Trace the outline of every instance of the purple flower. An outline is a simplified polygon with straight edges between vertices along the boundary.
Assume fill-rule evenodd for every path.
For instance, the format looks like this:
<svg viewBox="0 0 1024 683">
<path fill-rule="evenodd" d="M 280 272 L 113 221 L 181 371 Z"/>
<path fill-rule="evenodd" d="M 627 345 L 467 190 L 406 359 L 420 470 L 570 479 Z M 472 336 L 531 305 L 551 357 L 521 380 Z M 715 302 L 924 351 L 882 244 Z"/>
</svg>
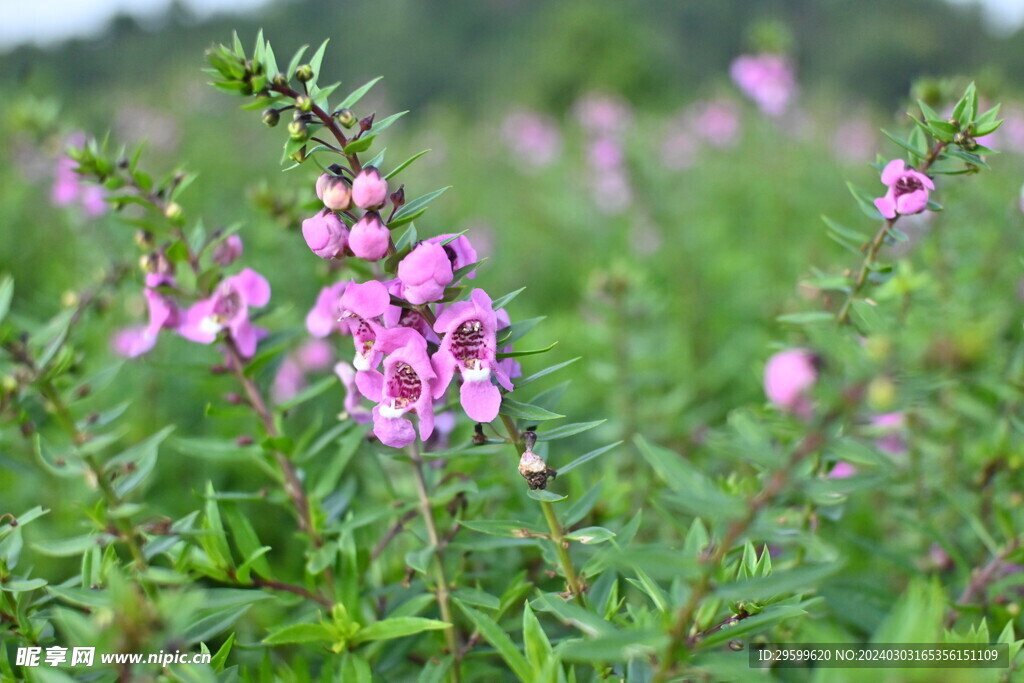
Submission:
<svg viewBox="0 0 1024 683">
<path fill-rule="evenodd" d="M 340 306 L 340 299 L 348 283 L 340 282 L 322 289 L 312 310 L 306 316 L 306 328 L 311 335 L 318 338 L 323 338 L 334 332 L 342 332 L 340 320 L 342 313 Z"/>
<path fill-rule="evenodd" d="M 159 331 L 165 328 L 175 329 L 179 322 L 179 312 L 175 301 L 156 289 L 161 286 L 174 286 L 174 281 L 170 276 L 154 273 L 146 274 L 144 295 L 149 313 L 149 322 L 147 326 L 127 328 L 120 331 L 115 335 L 112 345 L 115 352 L 122 356 L 132 358 L 145 354 L 155 346 Z"/>
<path fill-rule="evenodd" d="M 453 272 L 478 261 L 478 254 L 468 239 L 463 235 L 453 238 L 453 234 L 445 234 L 425 240 L 430 243 L 439 244 L 448 240 L 447 244 L 442 245 L 451 262 Z M 474 269 L 465 276 L 471 280 L 475 277 L 476 272 Z"/>
<path fill-rule="evenodd" d="M 818 374 L 816 356 L 806 349 L 790 349 L 774 354 L 767 362 L 764 373 L 764 388 L 768 400 L 779 409 L 804 417 L 808 417 L 812 409 L 807 393 L 816 382 Z"/>
<path fill-rule="evenodd" d="M 386 180 L 382 178 L 375 167 L 367 167 L 358 174 L 352 183 L 352 201 L 360 208 L 368 210 L 383 207 L 388 195 L 388 186 Z"/>
<path fill-rule="evenodd" d="M 316 182 L 316 193 L 319 199 L 323 202 L 325 207 L 333 211 L 343 211 L 349 208 L 351 204 L 352 194 L 348 185 L 343 179 L 328 173 L 323 173 Z"/>
<path fill-rule="evenodd" d="M 454 279 L 451 262 L 444 248 L 437 244 L 423 241 L 399 263 L 397 273 L 402 283 L 406 300 L 413 304 L 421 304 L 442 299 L 445 288 Z"/>
<path fill-rule="evenodd" d="M 248 306 L 263 307 L 270 299 L 270 286 L 266 279 L 251 269 L 246 268 L 238 274 L 223 280 L 209 298 L 198 301 L 185 312 L 184 320 L 178 328 L 178 333 L 190 340 L 207 344 L 214 342 L 221 331 L 225 329 L 237 345 L 240 353 L 245 357 L 250 357 L 254 354 L 260 334 L 249 322 Z"/>
<path fill-rule="evenodd" d="M 440 340 L 433 331 L 430 324 L 420 312 L 406 307 L 391 305 L 387 309 L 382 317 L 384 326 L 388 328 L 399 327 L 408 327 L 417 331 L 430 343 L 439 344 Z M 400 280 L 393 280 L 386 283 L 389 293 L 395 297 L 404 299 L 404 288 Z"/>
<path fill-rule="evenodd" d="M 361 393 L 369 399 L 378 403 L 372 410 L 375 435 L 386 445 L 397 448 L 403 447 L 413 442 L 416 436 L 412 423 L 406 416 L 411 413 L 419 417 L 419 435 L 422 440 L 428 439 L 433 431 L 434 416 L 430 385 L 436 376 L 427 353 L 426 339 L 410 328 L 397 328 L 381 331 L 378 345 L 386 355 L 383 374 L 375 370 L 357 373 L 356 382 Z"/>
<path fill-rule="evenodd" d="M 730 69 L 732 79 L 744 94 L 748 96 L 765 113 L 772 116 L 778 116 L 783 114 L 796 91 L 796 81 L 791 65 L 782 55 L 764 53 L 759 55 L 742 55 L 734 60 Z"/>
<path fill-rule="evenodd" d="M 376 261 L 386 256 L 390 241 L 390 233 L 381 221 L 378 213 L 370 211 L 366 213 L 361 219 L 354 224 L 349 235 L 348 242 L 349 248 L 355 256 L 372 261 Z"/>
<path fill-rule="evenodd" d="M 228 266 L 240 257 L 243 252 L 243 243 L 240 237 L 236 234 L 232 234 L 218 244 L 214 250 L 212 257 L 214 262 L 222 266 Z"/>
<path fill-rule="evenodd" d="M 907 166 L 902 159 L 894 159 L 887 164 L 881 173 L 881 182 L 889 187 L 884 196 L 873 201 L 876 207 L 886 219 L 894 219 L 898 215 L 916 214 L 926 209 L 929 198 L 929 190 L 935 190 L 932 180 L 927 176 Z"/>
<path fill-rule="evenodd" d="M 337 258 L 342 255 L 347 245 L 348 235 L 348 230 L 344 224 L 333 212 L 323 211 L 312 217 L 303 221 L 302 226 L 303 237 L 311 250 L 319 257 L 325 259 Z"/>
<path fill-rule="evenodd" d="M 463 379 L 460 391 L 460 402 L 467 415 L 476 422 L 490 423 L 497 416 L 501 401 L 500 391 L 491 381 L 492 374 L 506 390 L 511 391 L 513 387 L 505 371 L 496 361 L 496 342 L 497 320 L 490 298 L 483 289 L 473 289 L 470 300 L 449 305 L 439 316 L 434 326 L 436 333 L 444 335 L 439 348 L 433 357 L 437 378 L 434 388 L 434 397 L 439 398 L 444 394 L 457 368 Z"/>
<path fill-rule="evenodd" d="M 356 354 L 353 361 L 354 367 L 360 372 L 375 370 L 384 353 L 376 343 L 383 329 L 379 319 L 390 307 L 390 296 L 385 285 L 378 281 L 372 280 L 365 283 L 359 284 L 353 282 L 348 285 L 340 299 L 339 306 L 341 311 L 342 323 L 353 336 Z"/>
</svg>

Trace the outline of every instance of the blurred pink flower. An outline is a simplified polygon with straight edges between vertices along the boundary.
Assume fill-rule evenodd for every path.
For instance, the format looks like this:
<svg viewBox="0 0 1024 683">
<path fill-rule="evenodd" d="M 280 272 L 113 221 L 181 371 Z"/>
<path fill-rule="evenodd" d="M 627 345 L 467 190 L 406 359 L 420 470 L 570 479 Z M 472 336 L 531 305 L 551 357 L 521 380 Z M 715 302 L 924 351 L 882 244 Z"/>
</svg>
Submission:
<svg viewBox="0 0 1024 683">
<path fill-rule="evenodd" d="M 274 378 L 270 391 L 272 400 L 278 404 L 293 398 L 306 387 L 308 374 L 321 371 L 331 366 L 334 354 L 330 344 L 320 339 L 312 339 L 303 343 L 294 351 L 284 358 Z"/>
<path fill-rule="evenodd" d="M 599 93 L 589 93 L 580 98 L 574 105 L 574 111 L 577 118 L 586 133 L 593 135 L 608 135 L 628 128 L 632 121 L 632 112 L 629 104 L 623 99 L 617 96 Z"/>
<path fill-rule="evenodd" d="M 835 128 L 832 139 L 832 148 L 837 157 L 847 162 L 863 162 L 872 160 L 877 147 L 874 127 L 865 118 L 857 117 L 839 122 Z"/>
<path fill-rule="evenodd" d="M 86 182 L 75 170 L 78 164 L 66 155 L 57 160 L 54 170 L 54 180 L 51 190 L 51 202 L 60 208 L 75 205 L 81 208 L 87 217 L 94 218 L 104 214 L 108 208 L 105 198 L 107 194 L 106 189 L 99 185 Z M 66 142 L 67 146 L 80 147 L 87 141 L 83 133 L 77 132 L 68 136 Z"/>
<path fill-rule="evenodd" d="M 779 409 L 803 417 L 809 417 L 813 408 L 807 394 L 816 382 L 818 377 L 817 358 L 813 353 L 805 349 L 796 348 L 775 353 L 767 362 L 764 373 L 764 389 L 768 400 Z"/>
<path fill-rule="evenodd" d="M 871 424 L 880 434 L 874 443 L 879 450 L 891 456 L 897 456 L 905 454 L 907 449 L 905 430 L 906 417 L 901 411 L 874 416 L 871 420 Z"/>
<path fill-rule="evenodd" d="M 715 147 L 728 147 L 734 145 L 737 141 L 740 129 L 740 114 L 735 102 L 726 98 L 719 98 L 695 103 L 690 109 L 687 115 L 689 126 L 696 137 L 707 142 Z"/>
<path fill-rule="evenodd" d="M 509 113 L 502 125 L 502 136 L 510 152 L 520 161 L 531 167 L 541 167 L 549 165 L 555 161 L 561 152 L 562 138 L 556 121 L 550 117 L 530 110 L 520 110 Z"/>
<path fill-rule="evenodd" d="M 734 60 L 730 69 L 732 79 L 742 92 L 746 95 L 765 113 L 771 116 L 780 116 L 785 112 L 797 89 L 796 80 L 791 63 L 781 54 L 763 53 L 758 55 L 742 55 Z"/>
<path fill-rule="evenodd" d="M 852 465 L 845 461 L 838 461 L 829 472 L 827 476 L 834 479 L 844 479 L 852 477 L 857 473 L 857 469 Z"/>
</svg>

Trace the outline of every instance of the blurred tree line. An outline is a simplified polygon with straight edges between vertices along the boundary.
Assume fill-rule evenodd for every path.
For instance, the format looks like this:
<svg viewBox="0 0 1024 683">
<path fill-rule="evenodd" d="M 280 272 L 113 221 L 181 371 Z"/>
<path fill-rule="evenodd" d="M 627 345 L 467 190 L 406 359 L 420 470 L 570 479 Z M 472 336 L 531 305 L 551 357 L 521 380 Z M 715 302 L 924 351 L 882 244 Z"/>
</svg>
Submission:
<svg viewBox="0 0 1024 683">
<path fill-rule="evenodd" d="M 561 111 L 583 91 L 600 88 L 619 92 L 641 107 L 673 107 L 695 96 L 706 85 L 721 79 L 735 55 L 756 48 L 749 29 L 767 18 L 788 28 L 801 82 L 808 89 L 820 87 L 886 107 L 895 106 L 915 76 L 969 74 L 982 80 L 983 91 L 1000 96 L 1007 75 L 1024 71 L 1024 50 L 1017 49 L 1020 34 L 999 38 L 986 35 L 979 7 L 949 5 L 939 0 L 864 0 L 854 3 L 837 0 L 562 0 L 556 3 L 513 0 L 380 0 L 375 2 L 294 0 L 276 2 L 245 18 L 220 16 L 199 22 L 184 5 L 174 4 L 161 21 L 144 25 L 125 15 L 115 18 L 102 38 L 70 41 L 53 48 L 20 47 L 7 54 L 1 81 L 26 80 L 60 88 L 66 101 L 85 100 L 115 82 L 147 82 L 157 89 L 172 69 L 198 70 L 202 49 L 236 30 L 248 42 L 260 26 L 281 48 L 319 42 L 326 36 L 361 35 L 358 44 L 334 45 L 327 70 L 357 79 L 384 73 L 390 92 L 401 93 L 400 107 L 418 108 L 427 102 L 455 102 L 471 111 L 495 102 L 508 106 L 509 100 L 551 111 Z"/>
</svg>

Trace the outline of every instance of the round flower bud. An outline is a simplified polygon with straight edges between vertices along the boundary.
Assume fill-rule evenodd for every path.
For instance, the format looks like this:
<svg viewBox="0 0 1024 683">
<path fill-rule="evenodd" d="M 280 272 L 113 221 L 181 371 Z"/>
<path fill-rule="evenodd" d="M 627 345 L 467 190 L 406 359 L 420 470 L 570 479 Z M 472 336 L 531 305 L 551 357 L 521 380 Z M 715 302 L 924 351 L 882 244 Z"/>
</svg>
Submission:
<svg viewBox="0 0 1024 683">
<path fill-rule="evenodd" d="M 380 175 L 375 167 L 367 167 L 360 172 L 353 181 L 352 190 L 352 199 L 359 208 L 370 210 L 382 207 L 387 199 L 388 191 L 387 182 Z"/>
<path fill-rule="evenodd" d="M 182 207 L 176 202 L 172 201 L 165 206 L 164 215 L 171 220 L 176 220 L 180 218 L 182 214 Z"/>
<path fill-rule="evenodd" d="M 325 207 L 334 211 L 342 211 L 348 209 L 351 204 L 351 191 L 348 185 L 343 179 L 331 174 L 326 173 L 321 175 L 316 184 L 316 190 L 318 198 L 324 203 Z"/>
<path fill-rule="evenodd" d="M 338 123 L 347 128 L 351 128 L 357 121 L 356 117 L 348 108 L 337 111 L 334 116 Z"/>
<path fill-rule="evenodd" d="M 232 234 L 218 244 L 214 249 L 212 257 L 214 262 L 222 266 L 229 265 L 240 257 L 243 252 L 243 244 L 241 238 L 236 234 Z"/>
<path fill-rule="evenodd" d="M 310 81 L 314 76 L 313 70 L 310 64 L 303 64 L 298 67 L 295 73 L 296 79 L 303 83 Z"/>
<path fill-rule="evenodd" d="M 279 111 L 273 108 L 268 108 L 263 113 L 262 119 L 264 124 L 270 127 L 274 127 L 279 123 L 280 117 Z"/>
<path fill-rule="evenodd" d="M 306 112 L 311 111 L 313 104 L 312 100 L 309 96 L 305 95 L 299 95 L 295 100 L 296 107 L 301 111 Z"/>
<path fill-rule="evenodd" d="M 771 403 L 781 410 L 805 417 L 811 414 L 812 406 L 807 394 L 817 381 L 818 373 L 816 355 L 805 349 L 790 349 L 775 354 L 769 359 L 764 372 L 764 387 L 766 396 Z"/>
<path fill-rule="evenodd" d="M 304 121 L 298 119 L 291 121 L 288 125 L 288 131 L 291 138 L 297 141 L 303 141 L 309 138 L 309 134 L 308 127 Z"/>
<path fill-rule="evenodd" d="M 318 256 L 325 259 L 336 258 L 342 254 L 347 245 L 348 237 L 348 231 L 345 225 L 333 212 L 322 212 L 302 222 L 302 231 L 304 239 L 311 250 Z"/>
<path fill-rule="evenodd" d="M 367 260 L 374 261 L 381 259 L 386 255 L 390 242 L 390 233 L 382 223 L 377 212 L 369 212 L 353 225 L 349 238 L 349 247 L 354 255 Z"/>
</svg>

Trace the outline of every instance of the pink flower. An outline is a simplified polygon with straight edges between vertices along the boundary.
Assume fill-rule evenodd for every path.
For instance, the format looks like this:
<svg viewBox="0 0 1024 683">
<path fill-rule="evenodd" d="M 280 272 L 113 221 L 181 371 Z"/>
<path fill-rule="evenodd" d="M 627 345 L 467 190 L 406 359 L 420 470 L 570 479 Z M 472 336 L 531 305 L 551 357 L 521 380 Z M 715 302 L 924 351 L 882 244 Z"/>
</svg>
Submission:
<svg viewBox="0 0 1024 683">
<path fill-rule="evenodd" d="M 236 234 L 232 234 L 222 241 L 215 247 L 212 257 L 214 262 L 222 266 L 228 266 L 240 257 L 243 252 L 243 243 L 240 237 Z"/>
<path fill-rule="evenodd" d="M 348 230 L 342 221 L 332 212 L 324 211 L 302 222 L 303 237 L 311 250 L 319 257 L 325 259 L 337 258 L 342 255 L 347 245 L 348 235 Z"/>
<path fill-rule="evenodd" d="M 876 448 L 890 456 L 896 456 L 906 454 L 907 446 L 905 435 L 905 425 L 906 421 L 904 413 L 899 412 L 876 415 L 871 420 L 871 424 L 879 435 L 875 442 Z"/>
<path fill-rule="evenodd" d="M 433 331 L 430 324 L 420 312 L 406 307 L 392 305 L 387 308 L 382 318 L 385 327 L 408 327 L 417 331 L 430 343 L 439 344 L 440 340 Z M 403 284 L 398 280 L 392 280 L 386 284 L 390 294 L 395 297 L 405 299 Z"/>
<path fill-rule="evenodd" d="M 818 374 L 816 355 L 805 349 L 790 349 L 774 354 L 767 362 L 764 373 L 764 388 L 768 400 L 779 409 L 804 417 L 809 416 L 812 408 L 807 394 L 816 382 Z"/>
<path fill-rule="evenodd" d="M 361 209 L 378 209 L 384 205 L 388 195 L 388 186 L 386 180 L 382 178 L 375 167 L 367 167 L 358 174 L 352 183 L 352 201 Z"/>
<path fill-rule="evenodd" d="M 348 363 L 341 361 L 334 366 L 334 370 L 345 390 L 344 408 L 349 418 L 360 424 L 365 424 L 371 421 L 372 417 L 371 411 L 365 408 L 361 402 L 361 397 L 356 384 L 356 370 Z"/>
<path fill-rule="evenodd" d="M 343 211 L 349 208 L 351 204 L 352 194 L 348 185 L 343 179 L 328 173 L 323 173 L 316 182 L 316 192 L 319 199 L 323 202 L 325 207 L 333 211 Z"/>
<path fill-rule="evenodd" d="M 348 242 L 349 248 L 355 256 L 372 261 L 376 261 L 386 256 L 390 241 L 390 233 L 381 221 L 378 213 L 370 211 L 366 213 L 361 219 L 354 224 L 349 235 Z"/>
<path fill-rule="evenodd" d="M 185 312 L 184 320 L 178 329 L 179 334 L 192 341 L 208 344 L 214 342 L 220 332 L 226 330 L 229 336 L 237 345 L 240 353 L 245 357 L 250 357 L 254 354 L 259 336 L 258 330 L 251 325 L 248 315 L 248 306 L 263 307 L 269 302 L 271 290 L 266 278 L 247 268 L 238 274 L 223 280 L 209 298 L 198 301 Z"/>
<path fill-rule="evenodd" d="M 342 332 L 340 320 L 342 313 L 340 306 L 340 299 L 348 283 L 340 282 L 322 289 L 312 310 L 306 315 L 306 329 L 313 337 L 322 338 L 334 332 Z"/>
<path fill-rule="evenodd" d="M 375 435 L 386 445 L 397 448 L 403 447 L 413 442 L 416 436 L 412 423 L 406 416 L 411 413 L 419 417 L 419 435 L 422 440 L 428 439 L 433 431 L 434 417 L 430 385 L 436 376 L 427 354 L 426 340 L 411 328 L 396 328 L 389 330 L 383 330 L 378 341 L 381 350 L 386 354 L 383 374 L 375 370 L 356 373 L 356 383 L 361 393 L 369 399 L 378 403 L 372 410 Z"/>
<path fill-rule="evenodd" d="M 779 116 L 783 114 L 796 91 L 796 81 L 791 65 L 782 55 L 765 53 L 758 55 L 743 55 L 735 59 L 730 68 L 730 75 L 738 87 L 765 113 L 772 116 Z"/>
<path fill-rule="evenodd" d="M 885 195 L 874 200 L 875 205 L 885 218 L 894 219 L 898 215 L 916 214 L 926 209 L 929 198 L 929 190 L 934 190 L 934 184 L 929 177 L 907 166 L 902 159 L 894 159 L 887 164 L 881 173 L 881 182 L 890 187 Z"/>
<path fill-rule="evenodd" d="M 353 338 L 356 354 L 352 363 L 359 372 L 374 370 L 380 362 L 383 352 L 376 343 L 383 328 L 379 319 L 390 307 L 390 296 L 385 285 L 378 281 L 372 280 L 365 283 L 359 284 L 352 282 L 346 288 L 339 302 L 343 323 Z"/>
<path fill-rule="evenodd" d="M 536 112 L 523 110 L 510 113 L 502 123 L 502 133 L 509 151 L 520 161 L 534 167 L 547 166 L 557 159 L 561 146 L 561 136 L 556 122 L 552 119 Z"/>
<path fill-rule="evenodd" d="M 491 381 L 492 373 L 500 385 L 510 392 L 513 387 L 503 368 L 496 361 L 496 342 L 497 320 L 490 297 L 481 289 L 473 289 L 470 300 L 451 304 L 438 317 L 433 329 L 444 336 L 438 350 L 432 358 L 438 379 L 434 386 L 434 398 L 440 398 L 445 392 L 457 368 L 463 379 L 460 391 L 460 401 L 467 415 L 476 422 L 490 423 L 497 416 L 501 401 L 500 391 Z"/>
<path fill-rule="evenodd" d="M 282 403 L 297 395 L 306 385 L 306 378 L 309 373 L 322 370 L 331 365 L 333 358 L 333 350 L 330 344 L 320 339 L 312 339 L 304 342 L 292 353 L 285 357 L 276 373 L 271 389 L 271 397 L 275 403 Z"/>
<path fill-rule="evenodd" d="M 838 461 L 829 472 L 827 476 L 834 479 L 844 479 L 852 477 L 856 475 L 857 469 L 849 463 L 845 461 Z"/>
<path fill-rule="evenodd" d="M 442 245 L 451 262 L 453 272 L 478 261 L 478 254 L 468 239 L 463 234 L 453 239 L 451 234 L 445 234 L 425 240 L 430 243 L 439 244 L 449 240 L 446 244 Z M 472 270 L 465 276 L 470 279 L 474 279 L 476 271 Z"/>
<path fill-rule="evenodd" d="M 740 126 L 740 116 L 736 104 L 730 99 L 721 98 L 695 104 L 690 113 L 692 129 L 697 136 L 705 140 L 715 147 L 725 147 L 732 146 L 736 141 Z"/>
<path fill-rule="evenodd" d="M 174 286 L 172 277 L 155 273 L 146 274 L 146 287 L 144 291 L 149 315 L 149 324 L 144 327 L 134 327 L 121 330 L 115 336 L 112 343 L 114 351 L 122 356 L 132 358 L 145 354 L 155 346 L 159 331 L 165 328 L 175 329 L 179 321 L 179 312 L 175 301 L 156 289 L 161 286 Z"/>
<path fill-rule="evenodd" d="M 399 263 L 397 273 L 402 283 L 406 300 L 413 304 L 421 304 L 438 300 L 443 297 L 445 288 L 453 279 L 452 265 L 444 248 L 437 244 L 423 241 Z"/>
<path fill-rule="evenodd" d="M 79 205 L 88 217 L 97 217 L 107 212 L 106 191 L 102 186 L 84 182 L 83 178 L 76 172 L 77 163 L 69 157 L 61 157 L 57 162 L 54 175 L 54 183 L 51 189 L 51 200 L 57 206 Z M 80 133 L 75 133 L 69 137 L 68 144 L 74 146 L 81 146 L 85 144 L 85 137 Z"/>
<path fill-rule="evenodd" d="M 632 115 L 629 104 L 622 99 L 616 96 L 597 93 L 590 93 L 580 98 L 574 106 L 575 113 L 578 120 L 588 134 L 605 135 L 628 128 L 632 121 Z"/>
</svg>

